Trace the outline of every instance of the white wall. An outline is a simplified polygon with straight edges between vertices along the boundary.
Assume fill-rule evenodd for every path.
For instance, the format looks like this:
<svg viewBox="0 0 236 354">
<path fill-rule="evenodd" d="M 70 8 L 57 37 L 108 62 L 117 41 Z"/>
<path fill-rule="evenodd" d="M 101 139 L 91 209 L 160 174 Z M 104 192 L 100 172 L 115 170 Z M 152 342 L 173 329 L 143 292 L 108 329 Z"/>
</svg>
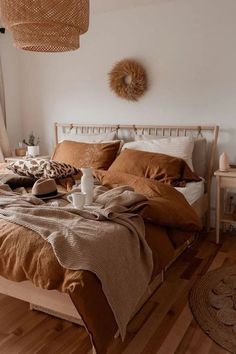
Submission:
<svg viewBox="0 0 236 354">
<path fill-rule="evenodd" d="M 24 137 L 32 130 L 40 136 L 43 152 L 51 151 L 53 143 L 53 122 L 127 123 L 180 124 L 219 124 L 221 128 L 219 149 L 228 151 L 232 161 L 236 161 L 236 128 L 235 124 L 236 110 L 236 48 L 235 44 L 236 24 L 236 0 L 160 0 L 154 5 L 148 1 L 148 5 L 109 12 L 92 13 L 89 32 L 81 38 L 81 49 L 73 53 L 59 54 L 38 54 L 20 51 L 20 81 L 21 119 L 23 127 Z M 107 75 L 113 64 L 124 57 L 133 57 L 142 62 L 146 68 L 149 78 L 149 91 L 138 103 L 131 103 L 116 97 L 109 89 Z"/>
<path fill-rule="evenodd" d="M 0 34 L 0 57 L 2 62 L 5 91 L 6 106 L 7 128 L 8 132 L 12 149 L 17 146 L 18 142 L 22 139 L 22 126 L 20 110 L 20 97 L 19 74 L 20 70 L 19 65 L 19 52 L 12 46 L 11 39 L 9 33 L 4 34 L 6 35 Z"/>
</svg>

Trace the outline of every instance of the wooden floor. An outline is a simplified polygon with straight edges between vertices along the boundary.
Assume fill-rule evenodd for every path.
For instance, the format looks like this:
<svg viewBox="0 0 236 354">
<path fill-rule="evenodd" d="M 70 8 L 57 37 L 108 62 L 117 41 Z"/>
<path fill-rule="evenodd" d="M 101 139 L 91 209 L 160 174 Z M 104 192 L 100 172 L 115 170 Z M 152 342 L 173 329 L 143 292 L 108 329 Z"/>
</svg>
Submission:
<svg viewBox="0 0 236 354">
<path fill-rule="evenodd" d="M 198 277 L 206 272 L 209 268 L 214 269 L 226 263 L 231 264 L 236 262 L 236 235 L 226 235 L 223 245 L 217 246 L 212 242 L 213 234 L 207 237 L 182 255 L 167 273 L 166 280 L 159 290 L 153 295 L 129 326 L 126 342 L 122 344 L 119 339 L 115 341 L 109 353 L 116 354 L 122 353 L 127 354 L 170 354 L 174 353 L 179 354 L 185 353 L 194 354 L 223 354 L 227 352 L 212 341 L 203 333 L 194 320 L 188 306 L 188 296 L 189 290 Z M 46 354 L 85 354 L 91 351 L 90 341 L 84 329 L 61 320 L 56 319 L 38 312 L 30 311 L 28 304 L 6 296 L 0 295 L 0 354 L 25 354 L 29 353 Z"/>
</svg>

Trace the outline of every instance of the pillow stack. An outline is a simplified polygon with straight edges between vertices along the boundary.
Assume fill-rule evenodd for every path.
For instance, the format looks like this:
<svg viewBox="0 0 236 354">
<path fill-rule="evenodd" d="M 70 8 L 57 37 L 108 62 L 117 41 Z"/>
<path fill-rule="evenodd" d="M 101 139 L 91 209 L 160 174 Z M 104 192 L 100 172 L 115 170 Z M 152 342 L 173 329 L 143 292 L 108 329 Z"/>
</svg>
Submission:
<svg viewBox="0 0 236 354">
<path fill-rule="evenodd" d="M 107 141 L 103 141 L 103 139 L 114 139 L 117 133 L 113 132 L 109 134 L 89 135 L 82 135 L 78 137 L 79 141 L 64 140 L 57 145 L 54 152 L 51 160 L 39 159 L 24 159 L 11 164 L 8 168 L 17 174 L 23 176 L 33 177 L 34 179 L 47 178 L 62 179 L 73 176 L 78 175 L 80 168 L 86 167 L 90 167 L 97 170 L 108 170 L 115 173 L 120 172 L 157 180 L 164 183 L 175 185 L 181 181 L 199 181 L 199 177 L 193 171 L 193 165 L 192 156 L 196 149 L 196 144 L 194 139 L 190 137 L 175 137 L 163 138 L 147 135 L 135 135 L 135 141 L 129 142 L 123 145 L 121 154 L 117 157 L 120 150 L 121 140 Z M 204 146 L 198 144 L 197 146 Z"/>
<path fill-rule="evenodd" d="M 166 138 L 161 137 L 153 135 L 146 135 L 144 134 L 140 135 L 136 134 L 135 137 L 135 144 L 141 150 L 163 153 L 169 155 L 179 157 L 183 159 L 188 163 L 189 167 L 197 173 L 200 177 L 205 177 L 207 170 L 207 152 L 208 146 L 206 138 L 200 136 L 196 137 L 182 136 Z M 130 147 L 126 145 L 127 148 L 136 149 L 131 145 Z"/>
<path fill-rule="evenodd" d="M 10 164 L 8 168 L 18 175 L 23 176 L 31 177 L 35 179 L 44 178 L 62 179 L 76 175 L 79 173 L 79 169 L 85 167 L 89 167 L 97 169 L 107 170 L 115 159 L 120 148 L 120 141 L 97 143 L 89 143 L 64 140 L 56 146 L 56 147 L 51 160 L 35 158 L 23 159 Z"/>
</svg>

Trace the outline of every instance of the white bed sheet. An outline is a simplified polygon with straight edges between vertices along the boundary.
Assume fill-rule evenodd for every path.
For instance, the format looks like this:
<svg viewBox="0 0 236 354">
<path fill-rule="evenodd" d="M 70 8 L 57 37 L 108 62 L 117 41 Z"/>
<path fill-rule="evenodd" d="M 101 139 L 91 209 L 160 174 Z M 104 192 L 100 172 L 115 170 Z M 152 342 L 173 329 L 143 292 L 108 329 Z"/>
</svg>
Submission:
<svg viewBox="0 0 236 354">
<path fill-rule="evenodd" d="M 190 205 L 191 205 L 199 199 L 204 193 L 204 180 L 202 180 L 198 182 L 191 182 L 186 184 L 186 187 L 181 188 L 179 187 L 174 188 L 181 193 L 182 193 Z"/>
</svg>

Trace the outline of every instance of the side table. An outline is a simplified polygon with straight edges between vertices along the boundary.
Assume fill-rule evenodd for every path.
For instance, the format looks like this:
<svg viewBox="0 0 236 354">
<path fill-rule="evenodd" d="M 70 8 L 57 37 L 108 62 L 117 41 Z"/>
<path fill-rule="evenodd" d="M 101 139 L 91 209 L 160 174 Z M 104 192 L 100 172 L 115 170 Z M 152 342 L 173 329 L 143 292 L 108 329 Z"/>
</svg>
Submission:
<svg viewBox="0 0 236 354">
<path fill-rule="evenodd" d="M 222 199 L 222 193 L 224 196 L 224 192 L 226 188 L 236 188 L 236 168 L 232 168 L 228 170 L 230 171 L 223 171 L 217 170 L 214 174 L 216 177 L 216 231 L 216 243 L 218 244 L 220 241 L 220 231 L 221 223 L 236 223 L 236 219 L 233 218 L 233 214 L 229 213 L 225 213 L 223 205 L 224 199 L 223 197 Z"/>
</svg>

